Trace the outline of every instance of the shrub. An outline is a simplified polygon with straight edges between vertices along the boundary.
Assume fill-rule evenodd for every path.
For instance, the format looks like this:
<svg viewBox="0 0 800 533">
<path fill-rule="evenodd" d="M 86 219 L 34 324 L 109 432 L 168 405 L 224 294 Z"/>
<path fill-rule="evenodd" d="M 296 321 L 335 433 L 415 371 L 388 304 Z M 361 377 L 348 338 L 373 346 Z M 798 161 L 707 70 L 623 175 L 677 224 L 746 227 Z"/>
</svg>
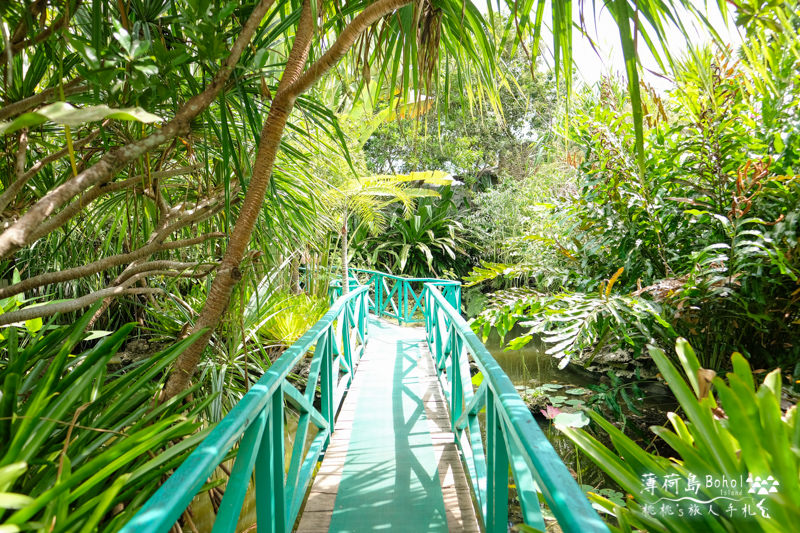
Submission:
<svg viewBox="0 0 800 533">
<path fill-rule="evenodd" d="M 664 458 L 647 452 L 613 425 L 594 412 L 588 412 L 591 419 L 609 435 L 614 451 L 601 444 L 585 430 L 566 427 L 560 428 L 581 450 L 629 494 L 624 506 L 596 494 L 590 494 L 590 500 L 616 518 L 619 525 L 613 531 L 748 532 L 793 532 L 800 521 L 800 423 L 797 406 L 781 411 L 781 377 L 779 368 L 768 374 L 758 388 L 748 362 L 738 352 L 732 356 L 733 373 L 727 374 L 727 382 L 701 366 L 691 346 L 682 338 L 676 343 L 676 352 L 685 375 L 681 374 L 663 350 L 650 346 L 650 353 L 680 404 L 686 418 L 673 413 L 668 414 L 672 429 L 653 426 L 652 431 L 676 452 L 676 457 Z M 724 480 L 728 481 L 728 491 L 720 488 Z M 732 479 L 738 487 L 730 488 Z"/>
</svg>

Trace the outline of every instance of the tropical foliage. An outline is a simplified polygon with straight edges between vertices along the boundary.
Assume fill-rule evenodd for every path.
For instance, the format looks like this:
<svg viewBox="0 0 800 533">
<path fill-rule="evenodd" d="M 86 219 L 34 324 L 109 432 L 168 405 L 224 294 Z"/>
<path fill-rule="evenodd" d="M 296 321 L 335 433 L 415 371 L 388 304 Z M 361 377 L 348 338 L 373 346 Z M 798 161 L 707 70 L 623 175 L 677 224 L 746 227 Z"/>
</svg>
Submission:
<svg viewBox="0 0 800 533">
<path fill-rule="evenodd" d="M 796 318 L 798 313 L 797 212 L 800 189 L 789 157 L 797 147 L 784 145 L 782 134 L 765 126 L 773 121 L 764 110 L 760 93 L 753 87 L 753 70 L 722 52 L 714 55 L 707 50 L 696 50 L 675 68 L 677 87 L 668 100 L 650 91 L 645 115 L 646 149 L 644 173 L 639 172 L 632 147 L 634 134 L 627 96 L 612 80 L 606 80 L 598 94 L 589 94 L 571 123 L 570 136 L 584 153 L 568 155 L 577 169 L 578 195 L 563 197 L 549 216 L 553 224 L 538 226 L 546 231 L 524 237 L 550 247 L 551 254 L 529 254 L 516 264 L 484 264 L 468 278 L 473 284 L 501 277 L 522 279 L 524 284 L 550 291 L 555 286 L 569 291 L 556 297 L 595 303 L 559 319 L 550 335 L 552 354 L 569 357 L 578 356 L 585 347 L 566 341 L 570 332 L 589 339 L 605 339 L 609 322 L 587 320 L 591 309 L 602 304 L 612 283 L 630 299 L 657 311 L 638 339 L 635 343 L 623 324 L 642 323 L 627 314 L 608 311 L 613 318 L 609 333 L 639 353 L 647 339 L 654 336 L 669 344 L 665 321 L 702 350 L 705 366 L 725 367 L 728 354 L 738 349 L 760 366 L 794 360 L 798 354 Z M 499 312 L 515 323 L 523 319 L 540 329 L 553 310 L 545 302 L 522 309 L 508 302 L 478 318 L 477 328 L 497 324 Z"/>
<path fill-rule="evenodd" d="M 676 345 L 677 357 L 681 364 L 683 375 L 660 348 L 650 347 L 650 353 L 681 406 L 684 417 L 669 412 L 670 428 L 653 426 L 653 431 L 675 451 L 676 456 L 668 458 L 649 453 L 597 413 L 589 412 L 590 419 L 611 438 L 613 452 L 585 430 L 562 425 L 561 430 L 593 461 L 618 483 L 630 497 L 622 504 L 589 492 L 591 499 L 601 508 L 616 517 L 619 526 L 612 529 L 621 532 L 644 531 L 760 531 L 779 532 L 792 530 L 800 517 L 800 427 L 797 405 L 784 411 L 781 406 L 781 377 L 779 369 L 769 373 L 758 387 L 749 365 L 740 353 L 732 356 L 732 371 L 725 380 L 703 367 L 687 341 L 680 338 Z"/>
<path fill-rule="evenodd" d="M 353 252 L 357 263 L 371 269 L 417 277 L 450 277 L 464 274 L 469 263 L 470 250 L 473 248 L 464 236 L 465 228 L 458 220 L 452 200 L 453 193 L 449 184 L 439 193 L 440 197 L 426 197 L 419 200 L 414 211 L 409 216 L 397 211 L 392 212 L 382 232 L 368 232 L 368 228 L 364 228 L 354 236 L 355 244 Z"/>
<path fill-rule="evenodd" d="M 120 348 L 135 325 L 127 324 L 115 331 L 87 336 L 83 331 L 92 316 L 91 311 L 70 327 L 42 326 L 35 334 L 16 327 L 5 328 L 0 380 L 3 385 L 0 407 L 0 518 L 7 530 L 43 528 L 53 531 L 81 531 L 119 528 L 156 489 L 162 477 L 179 464 L 206 433 L 200 429 L 199 415 L 214 397 L 208 396 L 186 401 L 198 386 L 155 408 L 150 406 L 169 366 L 193 339 L 187 339 L 161 352 L 145 355 L 142 360 L 123 362 Z"/>
<path fill-rule="evenodd" d="M 0 4 L 0 150 L 0 530 L 116 530 L 131 517 L 162 480 L 263 374 L 285 347 L 306 331 L 325 310 L 331 278 L 348 278 L 349 264 L 422 277 L 462 278 L 476 286 L 463 294 L 482 334 L 497 330 L 515 348 L 538 338 L 562 366 L 573 360 L 590 363 L 603 351 L 622 350 L 644 359 L 648 342 L 667 347 L 680 334 L 698 347 L 702 367 L 724 368 L 736 349 L 755 367 L 786 365 L 800 376 L 798 258 L 800 127 L 797 2 L 737 1 L 735 15 L 747 38 L 739 50 L 696 48 L 680 61 L 666 50 L 665 27 L 697 9 L 694 2 L 609 2 L 626 59 L 626 83 L 609 77 L 595 90 L 572 87 L 572 3 L 540 0 L 485 2 L 446 0 L 244 0 L 132 0 L 128 2 L 26 0 Z M 795 410 L 777 422 L 772 397 L 780 387 L 774 374 L 756 391 L 739 356 L 728 385 L 714 381 L 720 402 L 733 423 L 742 380 L 753 405 L 738 406 L 765 425 L 747 436 L 723 420 L 702 418 L 706 429 L 731 433 L 720 456 L 732 470 L 762 468 L 746 439 L 769 451 L 766 467 L 792 466 L 792 454 L 778 454 L 758 431 L 795 431 Z M 668 97 L 639 82 L 635 42 L 650 47 L 676 82 Z M 667 441 L 691 436 L 682 450 L 708 455 L 694 421 Z M 621 526 L 651 524 L 632 502 L 614 510 Z M 540 56 L 545 20 L 552 26 L 552 70 Z M 668 371 L 670 365 L 655 347 L 653 358 Z M 778 524 L 795 518 L 790 504 Z M 710 395 L 697 404 L 712 410 Z"/>
</svg>

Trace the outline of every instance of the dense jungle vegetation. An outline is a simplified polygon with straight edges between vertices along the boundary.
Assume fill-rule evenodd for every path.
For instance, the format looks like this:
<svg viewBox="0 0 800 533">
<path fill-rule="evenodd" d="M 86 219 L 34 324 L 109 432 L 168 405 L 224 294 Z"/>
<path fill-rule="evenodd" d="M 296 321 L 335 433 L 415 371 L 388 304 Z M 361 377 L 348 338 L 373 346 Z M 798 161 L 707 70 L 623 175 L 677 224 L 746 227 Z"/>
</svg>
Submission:
<svg viewBox="0 0 800 533">
<path fill-rule="evenodd" d="M 463 281 L 462 312 L 480 337 L 498 336 L 509 349 L 537 346 L 558 363 L 592 371 L 594 400 L 574 410 L 546 399 L 540 406 L 582 415 L 552 422 L 575 446 L 573 470 L 579 479 L 590 462 L 606 473 L 602 486 L 584 487 L 614 531 L 795 531 L 800 520 L 800 185 L 800 6 L 796 1 L 736 0 L 711 6 L 731 14 L 744 39 L 738 46 L 716 41 L 670 55 L 663 28 L 687 18 L 706 20 L 692 2 L 609 2 L 627 62 L 625 75 L 610 73 L 593 87 L 573 83 L 572 40 L 582 38 L 571 1 L 472 1 L 161 0 L 29 0 L 3 4 L 0 66 L 0 531 L 117 531 L 284 351 L 327 311 L 329 283 L 351 267 Z M 782 489 L 766 497 L 771 515 L 682 517 L 657 514 L 651 506 L 669 487 L 642 492 L 643 471 L 665 478 L 694 472 L 773 475 Z M 633 420 L 642 415 L 647 386 L 668 386 L 674 406 L 643 433 Z M 658 91 L 640 79 L 636 47 L 650 47 L 662 61 L 671 89 Z M 217 505 L 219 481 L 205 487 Z"/>
</svg>

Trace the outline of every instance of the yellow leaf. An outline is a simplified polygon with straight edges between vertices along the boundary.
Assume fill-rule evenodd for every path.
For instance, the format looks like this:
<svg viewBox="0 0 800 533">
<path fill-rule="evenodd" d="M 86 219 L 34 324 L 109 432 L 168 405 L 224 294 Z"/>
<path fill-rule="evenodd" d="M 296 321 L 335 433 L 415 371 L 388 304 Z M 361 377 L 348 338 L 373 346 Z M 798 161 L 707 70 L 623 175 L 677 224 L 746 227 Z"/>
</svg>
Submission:
<svg viewBox="0 0 800 533">
<path fill-rule="evenodd" d="M 611 277 L 605 290 L 605 295 L 607 299 L 611 292 L 613 286 L 624 271 L 624 267 L 620 267 L 612 277 Z"/>
</svg>

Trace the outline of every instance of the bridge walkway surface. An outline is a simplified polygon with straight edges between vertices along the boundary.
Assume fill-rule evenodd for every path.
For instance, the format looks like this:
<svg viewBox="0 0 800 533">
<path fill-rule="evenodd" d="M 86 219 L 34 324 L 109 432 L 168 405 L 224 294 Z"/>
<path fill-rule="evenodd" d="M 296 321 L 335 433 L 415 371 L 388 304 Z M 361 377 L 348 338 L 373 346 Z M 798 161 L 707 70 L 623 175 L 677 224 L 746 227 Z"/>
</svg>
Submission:
<svg viewBox="0 0 800 533">
<path fill-rule="evenodd" d="M 403 327 L 370 316 L 370 340 L 336 421 L 336 428 L 312 487 L 297 531 L 310 533 L 324 531 L 347 532 L 378 531 L 437 532 L 443 531 L 480 532 L 468 481 L 463 468 L 451 429 L 447 404 L 443 396 L 426 340 L 425 327 Z"/>
<path fill-rule="evenodd" d="M 534 530 L 546 531 L 543 500 L 564 533 L 605 533 L 609 531 L 553 448 L 508 377 L 461 315 L 459 281 L 402 277 L 374 271 L 358 271 L 369 278 L 363 284 L 353 279 L 348 294 L 330 293 L 330 309 L 277 359 L 218 423 L 167 451 L 162 460 L 170 460 L 191 445 L 197 446 L 123 527 L 120 533 L 161 533 L 192 526 L 186 512 L 198 494 L 225 477 L 224 494 L 216 512 L 212 533 L 233 533 L 257 527 L 259 533 L 291 533 L 297 524 L 300 532 L 436 532 L 443 531 L 507 533 L 512 497 L 517 503 L 521 521 Z M 254 497 L 256 519 L 240 517 L 248 492 Z M 298 381 L 294 372 L 307 359 L 307 379 Z M 297 418 L 296 430 L 287 427 L 288 412 Z M 234 454 L 235 462 L 228 471 L 219 467 Z M 470 374 L 474 365 L 481 372 L 478 380 Z M 377 317 L 395 318 L 403 327 Z M 425 328 L 406 326 L 424 321 Z"/>
</svg>

